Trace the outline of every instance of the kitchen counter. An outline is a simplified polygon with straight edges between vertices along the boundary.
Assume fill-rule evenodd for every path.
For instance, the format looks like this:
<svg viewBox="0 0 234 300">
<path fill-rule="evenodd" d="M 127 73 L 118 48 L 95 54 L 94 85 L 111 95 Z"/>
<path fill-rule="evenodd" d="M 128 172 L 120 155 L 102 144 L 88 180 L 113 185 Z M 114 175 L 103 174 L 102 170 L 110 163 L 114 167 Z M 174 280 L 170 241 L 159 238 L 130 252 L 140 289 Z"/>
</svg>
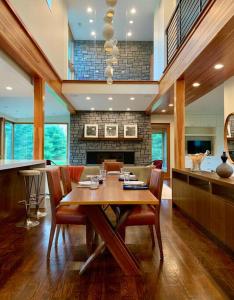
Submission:
<svg viewBox="0 0 234 300">
<path fill-rule="evenodd" d="M 19 168 L 25 167 L 32 166 L 40 164 L 44 164 L 46 162 L 43 160 L 0 160 L 0 171 L 2 170 L 6 170 L 10 169 Z"/>
<path fill-rule="evenodd" d="M 23 177 L 19 175 L 19 170 L 28 169 L 35 167 L 45 167 L 45 160 L 0 160 L 0 192 L 1 190 L 0 197 L 0 221 L 4 220 L 8 218 L 14 218 L 14 220 L 20 220 L 24 216 L 25 212 L 24 206 L 18 202 L 25 199 L 25 189 Z M 42 184 L 41 192 L 43 192 L 45 188 L 44 184 Z"/>
</svg>

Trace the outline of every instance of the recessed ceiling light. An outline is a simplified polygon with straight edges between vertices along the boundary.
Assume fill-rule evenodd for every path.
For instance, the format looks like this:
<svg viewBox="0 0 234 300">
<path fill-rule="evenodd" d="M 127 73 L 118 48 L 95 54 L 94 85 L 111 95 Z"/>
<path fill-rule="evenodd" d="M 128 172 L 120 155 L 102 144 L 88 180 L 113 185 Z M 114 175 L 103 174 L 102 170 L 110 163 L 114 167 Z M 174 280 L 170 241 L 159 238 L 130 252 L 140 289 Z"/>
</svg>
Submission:
<svg viewBox="0 0 234 300">
<path fill-rule="evenodd" d="M 221 69 L 225 66 L 222 64 L 217 64 L 213 67 L 217 70 Z"/>
<path fill-rule="evenodd" d="M 131 97 L 130 100 L 132 100 L 132 101 L 136 99 L 133 97 Z"/>
<path fill-rule="evenodd" d="M 87 98 L 86 96 L 86 100 L 91 100 L 91 97 L 88 96 Z"/>
<path fill-rule="evenodd" d="M 6 86 L 6 90 L 10 90 L 9 91 L 14 89 L 10 86 Z"/>
<path fill-rule="evenodd" d="M 128 108 L 127 107 L 127 111 L 130 111 L 132 109 Z"/>
<path fill-rule="evenodd" d="M 92 107 L 91 110 L 92 111 L 94 111 L 96 109 Z"/>
<path fill-rule="evenodd" d="M 129 37 L 133 36 L 132 35 L 132 32 L 128 32 L 127 35 Z"/>
<path fill-rule="evenodd" d="M 92 13 L 93 11 L 94 10 L 90 7 L 87 8 L 87 13 Z"/>
<path fill-rule="evenodd" d="M 135 21 L 131 20 L 130 19 L 129 24 L 133 24 L 134 22 Z"/>
<path fill-rule="evenodd" d="M 95 21 L 93 19 L 89 19 L 89 23 L 93 23 Z"/>
<path fill-rule="evenodd" d="M 136 9 L 134 8 L 133 7 L 130 11 L 131 14 L 135 14 L 136 13 Z"/>
<path fill-rule="evenodd" d="M 167 106 L 172 107 L 175 105 L 172 103 L 171 103 Z"/>
<path fill-rule="evenodd" d="M 96 36 L 96 32 L 94 31 L 92 31 L 91 34 L 91 36 Z"/>
<path fill-rule="evenodd" d="M 113 98 L 112 97 L 108 97 L 108 100 L 113 100 Z"/>
<path fill-rule="evenodd" d="M 199 87 L 200 85 L 200 83 L 196 82 L 191 85 L 194 87 Z"/>
<path fill-rule="evenodd" d="M 160 111 L 163 113 L 165 113 L 167 111 L 164 109 Z"/>
<path fill-rule="evenodd" d="M 114 109 L 110 108 L 109 107 L 109 111 L 112 111 Z"/>
</svg>

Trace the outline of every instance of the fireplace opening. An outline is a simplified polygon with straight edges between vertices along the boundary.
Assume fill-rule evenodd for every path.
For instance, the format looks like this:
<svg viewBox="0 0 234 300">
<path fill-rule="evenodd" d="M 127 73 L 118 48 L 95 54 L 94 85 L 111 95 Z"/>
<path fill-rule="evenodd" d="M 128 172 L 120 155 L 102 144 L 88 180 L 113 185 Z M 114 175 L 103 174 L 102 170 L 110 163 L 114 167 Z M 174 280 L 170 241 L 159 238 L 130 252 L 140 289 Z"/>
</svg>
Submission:
<svg viewBox="0 0 234 300">
<path fill-rule="evenodd" d="M 135 152 L 131 151 L 87 151 L 86 154 L 86 164 L 89 165 L 97 164 L 101 164 L 105 161 L 104 160 L 112 159 L 115 160 L 119 162 L 123 162 L 125 164 L 134 164 L 135 162 Z"/>
</svg>

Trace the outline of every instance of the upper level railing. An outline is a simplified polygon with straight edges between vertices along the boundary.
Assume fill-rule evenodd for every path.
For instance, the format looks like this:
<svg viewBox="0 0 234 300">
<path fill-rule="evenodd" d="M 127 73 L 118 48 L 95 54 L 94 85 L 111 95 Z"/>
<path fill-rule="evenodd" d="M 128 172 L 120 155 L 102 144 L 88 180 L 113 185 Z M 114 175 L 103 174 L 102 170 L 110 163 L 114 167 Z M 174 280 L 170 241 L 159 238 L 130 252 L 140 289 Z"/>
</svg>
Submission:
<svg viewBox="0 0 234 300">
<path fill-rule="evenodd" d="M 171 18 L 166 30 L 167 44 L 167 65 L 172 61 L 181 45 L 182 45 L 192 28 L 196 21 L 198 20 L 205 8 L 211 0 L 180 0 L 178 3 L 176 8 Z"/>
</svg>

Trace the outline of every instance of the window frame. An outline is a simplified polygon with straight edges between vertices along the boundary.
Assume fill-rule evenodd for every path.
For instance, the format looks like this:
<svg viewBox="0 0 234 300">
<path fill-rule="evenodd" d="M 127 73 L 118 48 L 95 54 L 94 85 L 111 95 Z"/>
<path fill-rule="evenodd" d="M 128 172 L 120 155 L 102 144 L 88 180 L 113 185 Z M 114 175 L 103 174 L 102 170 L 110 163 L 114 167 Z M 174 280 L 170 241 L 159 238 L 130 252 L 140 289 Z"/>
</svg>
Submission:
<svg viewBox="0 0 234 300">
<path fill-rule="evenodd" d="M 3 146 L 3 159 L 7 159 L 5 157 L 5 123 L 7 122 L 12 124 L 13 126 L 12 143 L 12 159 L 14 159 L 14 128 L 15 124 L 22 124 L 34 125 L 34 123 L 32 122 L 15 122 L 5 118 L 1 118 L 3 119 L 3 137 L 2 135 L 3 142 L 2 140 Z M 44 124 L 44 128 L 46 124 L 51 125 L 66 125 L 67 129 L 66 130 L 67 135 L 66 152 L 66 160 L 68 163 L 69 155 L 69 123 L 67 122 L 47 122 L 45 123 Z"/>
</svg>

